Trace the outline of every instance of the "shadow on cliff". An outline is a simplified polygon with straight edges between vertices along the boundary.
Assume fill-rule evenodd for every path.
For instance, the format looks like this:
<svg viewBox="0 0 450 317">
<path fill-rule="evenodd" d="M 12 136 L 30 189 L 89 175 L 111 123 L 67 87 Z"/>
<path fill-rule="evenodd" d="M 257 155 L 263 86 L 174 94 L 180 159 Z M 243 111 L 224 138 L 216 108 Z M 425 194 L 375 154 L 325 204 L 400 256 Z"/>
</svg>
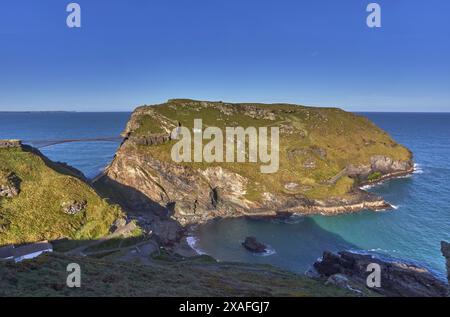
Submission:
<svg viewBox="0 0 450 317">
<path fill-rule="evenodd" d="M 135 188 L 120 183 L 112 179 L 106 175 L 103 175 L 92 184 L 92 185 L 100 196 L 107 199 L 111 202 L 119 205 L 128 215 L 135 216 L 156 216 L 162 219 L 168 219 L 173 213 L 173 209 L 170 205 L 166 207 L 152 200 L 147 196 Z"/>
</svg>

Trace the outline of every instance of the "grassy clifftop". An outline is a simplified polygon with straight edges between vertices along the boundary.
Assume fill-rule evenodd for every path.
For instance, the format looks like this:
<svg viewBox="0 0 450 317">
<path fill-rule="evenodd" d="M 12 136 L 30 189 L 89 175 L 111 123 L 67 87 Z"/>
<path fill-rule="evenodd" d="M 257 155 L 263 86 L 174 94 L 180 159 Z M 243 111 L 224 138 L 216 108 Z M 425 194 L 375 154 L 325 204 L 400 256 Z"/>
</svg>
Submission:
<svg viewBox="0 0 450 317">
<path fill-rule="evenodd" d="M 107 234 L 111 225 L 121 214 L 120 208 L 110 205 L 97 195 L 95 191 L 77 175 L 76 171 L 62 164 L 54 163 L 35 150 L 26 146 L 14 148 L 0 148 L 0 184 L 4 190 L 4 195 L 0 195 L 0 245 L 48 240 L 66 237 L 73 239 L 91 239 Z"/>
<path fill-rule="evenodd" d="M 271 174 L 260 174 L 260 164 L 248 163 L 182 163 L 193 168 L 205 169 L 209 167 L 219 166 L 243 176 L 249 180 L 246 187 L 246 198 L 257 201 L 261 199 L 261 195 L 267 192 L 291 195 L 300 195 L 309 199 L 322 199 L 335 197 L 344 198 L 351 190 L 356 180 L 345 174 L 339 175 L 347 166 L 370 166 L 372 158 L 378 156 L 388 157 L 393 161 L 404 162 L 412 160 L 409 150 L 395 142 L 388 134 L 364 117 L 335 108 L 318 108 L 284 104 L 234 104 L 219 102 L 209 102 L 181 99 L 176 99 L 160 105 L 145 106 L 137 108 L 125 132 L 126 136 L 138 138 L 154 134 L 166 134 L 178 124 L 193 129 L 194 119 L 202 119 L 204 128 L 211 126 L 222 128 L 239 126 L 244 127 L 280 127 L 280 166 L 278 172 Z M 139 146 L 140 151 L 162 161 L 171 161 L 170 151 L 175 141 L 148 146 Z M 371 181 L 382 176 L 382 173 L 373 173 L 365 179 Z"/>
</svg>

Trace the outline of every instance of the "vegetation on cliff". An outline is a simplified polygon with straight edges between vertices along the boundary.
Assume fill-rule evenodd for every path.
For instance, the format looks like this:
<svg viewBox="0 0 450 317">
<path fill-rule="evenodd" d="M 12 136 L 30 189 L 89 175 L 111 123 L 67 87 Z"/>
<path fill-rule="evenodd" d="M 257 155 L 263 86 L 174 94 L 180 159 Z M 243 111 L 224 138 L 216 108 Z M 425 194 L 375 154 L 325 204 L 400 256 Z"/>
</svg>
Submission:
<svg viewBox="0 0 450 317">
<path fill-rule="evenodd" d="M 411 172 L 413 168 L 411 152 L 394 141 L 388 134 L 364 117 L 334 108 L 318 108 L 284 104 L 237 104 L 176 99 L 160 105 L 138 107 L 134 112 L 123 135 L 126 139 L 103 177 L 96 182 L 97 189 L 113 198 L 134 196 L 133 203 L 125 202 L 128 208 L 134 210 L 151 209 L 156 205 L 172 208 L 176 219 L 183 224 L 197 222 L 216 217 L 250 214 L 269 214 L 274 211 L 309 213 L 318 212 L 331 214 L 368 208 L 381 209 L 389 207 L 382 199 L 361 191 L 357 185 Z M 193 129 L 195 119 L 202 119 L 203 127 L 217 127 L 224 130 L 228 127 L 278 127 L 280 132 L 279 153 L 279 170 L 270 174 L 261 173 L 260 163 L 203 162 L 173 162 L 170 151 L 177 141 L 170 138 L 171 131 L 179 126 Z M 203 140 L 203 146 L 210 140 Z"/>
<path fill-rule="evenodd" d="M 393 141 L 389 135 L 364 117 L 335 108 L 320 108 L 281 104 L 231 104 L 219 102 L 206 102 L 176 99 L 160 105 L 138 108 L 132 118 L 135 129 L 126 132 L 133 136 L 167 132 L 167 128 L 174 127 L 179 123 L 183 126 L 193 129 L 194 119 L 202 118 L 204 127 L 213 126 L 225 129 L 225 127 L 280 127 L 280 170 L 272 175 L 262 174 L 259 169 L 259 164 L 243 163 L 182 163 L 197 168 L 205 169 L 209 167 L 220 166 L 237 173 L 250 180 L 247 186 L 247 197 L 258 200 L 263 192 L 280 192 L 294 194 L 301 194 L 308 198 L 317 199 L 339 196 L 344 196 L 351 190 L 354 180 L 345 175 L 334 182 L 328 181 L 349 165 L 357 166 L 370 164 L 371 158 L 377 155 L 384 155 L 396 161 L 407 161 L 411 159 L 411 153 L 404 147 Z M 175 141 L 149 146 L 140 146 L 139 150 L 144 151 L 163 161 L 171 161 L 170 150 Z M 290 183 L 299 184 L 293 189 L 285 186 Z M 146 111 L 151 109 L 155 114 Z"/>
<path fill-rule="evenodd" d="M 121 214 L 121 210 L 116 206 L 111 206 L 94 191 L 84 180 L 80 179 L 80 174 L 66 165 L 52 162 L 36 150 L 28 146 L 12 148 L 0 148 L 0 183 L 5 188 L 14 188 L 9 195 L 0 196 L 0 245 L 13 244 L 56 239 L 64 237 L 75 239 L 93 239 L 107 234 L 112 224 Z"/>
<path fill-rule="evenodd" d="M 350 291 L 339 289 L 333 285 L 325 286 L 322 281 L 318 281 L 266 265 L 227 263 L 218 263 L 211 258 L 206 256 L 190 258 L 178 258 L 166 255 L 153 259 L 148 265 L 132 264 L 126 262 L 97 259 L 86 257 L 70 257 L 54 253 L 44 255 L 36 259 L 19 263 L 0 263 L 0 296 L 355 296 Z M 81 288 L 67 288 L 66 283 L 67 273 L 66 268 L 68 264 L 73 262 L 78 263 L 82 268 L 82 283 Z"/>
</svg>

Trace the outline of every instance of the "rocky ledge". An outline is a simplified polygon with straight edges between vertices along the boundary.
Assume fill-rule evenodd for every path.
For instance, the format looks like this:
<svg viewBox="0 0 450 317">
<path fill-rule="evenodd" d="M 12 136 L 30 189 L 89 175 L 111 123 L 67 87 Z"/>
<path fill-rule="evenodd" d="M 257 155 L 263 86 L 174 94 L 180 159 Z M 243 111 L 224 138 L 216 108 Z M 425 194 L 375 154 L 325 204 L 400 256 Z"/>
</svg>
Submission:
<svg viewBox="0 0 450 317">
<path fill-rule="evenodd" d="M 401 261 L 389 261 L 380 259 L 370 255 L 353 253 L 347 251 L 343 251 L 338 253 L 324 252 L 322 258 L 314 263 L 314 267 L 321 277 L 325 279 L 327 284 L 331 283 L 361 294 L 363 289 L 369 289 L 367 285 L 367 278 L 373 269 L 368 270 L 368 266 L 373 263 L 378 264 L 381 269 L 380 274 L 380 287 L 371 287 L 370 290 L 386 296 L 401 297 L 439 297 L 446 296 L 448 290 L 447 285 L 436 277 L 425 268 Z"/>
</svg>

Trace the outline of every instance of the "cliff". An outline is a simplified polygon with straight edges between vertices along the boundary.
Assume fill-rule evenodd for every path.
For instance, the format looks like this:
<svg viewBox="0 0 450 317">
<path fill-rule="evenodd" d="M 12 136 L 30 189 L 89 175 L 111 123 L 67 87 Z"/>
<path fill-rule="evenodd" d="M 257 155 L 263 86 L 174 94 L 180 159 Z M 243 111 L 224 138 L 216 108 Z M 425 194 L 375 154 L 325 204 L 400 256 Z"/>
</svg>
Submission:
<svg viewBox="0 0 450 317">
<path fill-rule="evenodd" d="M 118 206 L 112 206 L 105 202 L 83 178 L 81 173 L 65 164 L 52 162 L 36 149 L 24 145 L 0 147 L 0 245 L 15 244 L 56 239 L 64 237 L 76 240 L 89 240 L 108 234 L 112 223 L 123 214 Z"/>
<path fill-rule="evenodd" d="M 329 215 L 366 209 L 378 210 L 391 207 L 384 200 L 359 189 L 361 185 L 413 172 L 412 155 L 409 150 L 392 140 L 390 136 L 364 117 L 333 108 L 317 108 L 283 104 L 236 104 L 176 99 L 160 105 L 138 107 L 134 112 L 123 134 L 125 139 L 112 162 L 103 175 L 94 182 L 98 190 L 120 204 L 127 210 L 141 215 L 152 214 L 158 219 L 171 218 L 183 225 L 203 222 L 216 217 L 257 216 L 273 216 L 284 212 L 305 214 L 320 213 Z M 250 162 L 249 154 L 245 154 L 245 162 L 175 162 L 171 155 L 172 147 L 178 142 L 171 133 L 185 127 L 190 131 L 205 132 L 207 127 L 217 127 L 224 131 L 229 127 L 239 127 L 245 128 L 279 127 L 279 167 L 275 173 L 261 173 L 261 163 Z M 202 119 L 203 128 L 194 127 L 194 119 Z M 246 139 L 244 149 L 251 149 L 250 141 Z M 202 147 L 209 141 L 202 140 Z"/>
</svg>

